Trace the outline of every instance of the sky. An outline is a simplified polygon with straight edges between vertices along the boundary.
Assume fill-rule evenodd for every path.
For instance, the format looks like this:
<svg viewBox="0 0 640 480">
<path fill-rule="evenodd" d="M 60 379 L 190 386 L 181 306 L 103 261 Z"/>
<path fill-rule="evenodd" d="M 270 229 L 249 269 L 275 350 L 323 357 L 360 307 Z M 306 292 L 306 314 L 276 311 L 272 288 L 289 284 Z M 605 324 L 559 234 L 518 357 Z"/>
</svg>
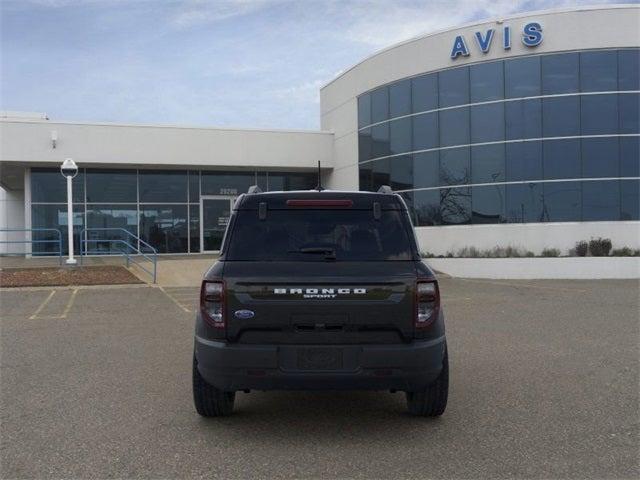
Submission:
<svg viewBox="0 0 640 480">
<path fill-rule="evenodd" d="M 504 16 L 519 12 L 590 4 L 594 3 L 571 0 L 131 0 L 0 0 L 0 110 L 44 112 L 53 120 L 260 128 L 319 129 L 319 88 L 357 62 L 383 48 L 418 35 L 482 19 Z"/>
</svg>

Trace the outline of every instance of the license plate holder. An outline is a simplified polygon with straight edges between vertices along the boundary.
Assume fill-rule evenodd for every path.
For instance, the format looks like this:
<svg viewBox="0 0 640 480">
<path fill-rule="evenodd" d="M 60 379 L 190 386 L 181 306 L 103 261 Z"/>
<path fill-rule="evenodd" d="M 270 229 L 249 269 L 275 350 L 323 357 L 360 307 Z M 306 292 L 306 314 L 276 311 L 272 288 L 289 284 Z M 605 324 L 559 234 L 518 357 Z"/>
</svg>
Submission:
<svg viewBox="0 0 640 480">
<path fill-rule="evenodd" d="M 306 347 L 297 349 L 296 362 L 297 369 L 302 370 L 340 370 L 344 368 L 343 355 L 343 349 L 339 348 L 323 347 Z"/>
</svg>

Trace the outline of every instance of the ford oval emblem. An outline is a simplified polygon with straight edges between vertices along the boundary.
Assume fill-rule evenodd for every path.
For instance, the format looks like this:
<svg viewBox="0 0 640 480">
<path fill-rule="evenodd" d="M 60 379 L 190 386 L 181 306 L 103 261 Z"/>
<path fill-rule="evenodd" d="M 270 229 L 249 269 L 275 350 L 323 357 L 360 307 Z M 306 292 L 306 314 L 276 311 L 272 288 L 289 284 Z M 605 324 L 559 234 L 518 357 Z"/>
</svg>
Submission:
<svg viewBox="0 0 640 480">
<path fill-rule="evenodd" d="M 236 318 L 241 319 L 248 319 L 252 318 L 256 315 L 253 311 L 249 310 L 236 310 L 234 314 Z"/>
</svg>

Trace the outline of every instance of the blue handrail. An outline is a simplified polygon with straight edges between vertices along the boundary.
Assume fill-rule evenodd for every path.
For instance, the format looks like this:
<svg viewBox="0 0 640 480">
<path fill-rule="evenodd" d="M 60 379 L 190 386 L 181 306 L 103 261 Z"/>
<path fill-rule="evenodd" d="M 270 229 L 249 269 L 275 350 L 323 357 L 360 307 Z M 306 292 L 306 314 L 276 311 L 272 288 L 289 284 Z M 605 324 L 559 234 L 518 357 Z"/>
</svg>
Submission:
<svg viewBox="0 0 640 480">
<path fill-rule="evenodd" d="M 53 253 L 57 253 L 59 259 L 59 263 L 62 264 L 62 257 L 63 253 L 62 244 L 62 235 L 59 229 L 47 228 L 36 228 L 34 229 L 0 229 L 0 233 L 17 232 L 53 232 L 57 233 L 57 239 L 52 239 L 34 240 L 33 238 L 21 240 L 0 240 L 0 244 L 17 244 L 15 243 L 31 244 L 33 251 L 33 244 L 57 243 L 58 247 L 57 252 L 50 252 Z M 30 252 L 6 252 L 2 252 L 2 255 L 24 255 Z M 40 251 L 35 253 L 41 253 Z"/>
<path fill-rule="evenodd" d="M 80 238 L 80 258 L 82 264 L 84 256 L 91 254 L 104 254 L 104 251 L 94 250 L 92 251 L 88 250 L 88 243 L 104 243 L 115 244 L 117 248 L 122 245 L 124 248 L 116 250 L 125 257 L 128 267 L 131 262 L 135 264 L 142 270 L 151 276 L 155 284 L 157 277 L 157 250 L 149 244 L 124 228 L 112 227 L 114 228 L 85 228 L 81 231 Z M 98 232 L 115 231 L 122 232 L 128 235 L 127 240 L 120 238 L 100 238 L 92 239 L 86 238 L 86 233 L 95 231 Z M 154 268 L 151 271 L 144 267 L 141 263 L 134 260 L 134 256 L 140 256 L 152 263 Z M 141 245 L 147 247 L 150 251 L 145 253 L 141 248 Z M 133 240 L 136 245 L 132 245 L 129 240 Z"/>
</svg>

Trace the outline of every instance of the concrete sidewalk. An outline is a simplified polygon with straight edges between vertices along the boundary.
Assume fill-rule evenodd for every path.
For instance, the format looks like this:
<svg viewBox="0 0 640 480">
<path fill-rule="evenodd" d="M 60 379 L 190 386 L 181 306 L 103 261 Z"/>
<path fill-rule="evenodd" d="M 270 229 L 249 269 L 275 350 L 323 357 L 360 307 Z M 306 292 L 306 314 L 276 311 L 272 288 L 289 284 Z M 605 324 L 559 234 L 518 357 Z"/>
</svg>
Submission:
<svg viewBox="0 0 640 480">
<path fill-rule="evenodd" d="M 157 283 L 159 286 L 182 287 L 199 286 L 202 280 L 204 274 L 216 260 L 217 256 L 211 255 L 193 256 L 170 257 L 159 257 L 157 264 Z M 150 276 L 138 267 L 132 264 L 130 270 L 145 282 L 151 283 Z M 146 261 L 144 268 L 150 268 Z"/>
</svg>

